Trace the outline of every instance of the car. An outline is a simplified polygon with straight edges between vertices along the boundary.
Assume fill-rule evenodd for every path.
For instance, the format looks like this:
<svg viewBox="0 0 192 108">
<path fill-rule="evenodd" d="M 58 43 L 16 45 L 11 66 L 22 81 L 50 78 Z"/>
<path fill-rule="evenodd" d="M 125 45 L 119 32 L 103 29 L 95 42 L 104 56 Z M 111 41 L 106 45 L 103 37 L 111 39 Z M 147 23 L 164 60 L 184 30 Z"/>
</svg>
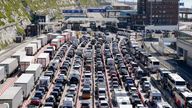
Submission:
<svg viewBox="0 0 192 108">
<path fill-rule="evenodd" d="M 135 105 L 136 101 L 140 101 L 139 95 L 137 93 L 133 93 L 132 95 L 131 93 L 130 100 L 133 105 L 134 103 Z"/>
<path fill-rule="evenodd" d="M 73 94 L 70 92 L 69 91 L 66 95 L 67 98 L 72 98 L 74 102 L 75 97 L 74 94 Z"/>
<path fill-rule="evenodd" d="M 73 89 L 77 90 L 77 85 L 75 84 L 70 84 L 69 88 L 73 88 Z"/>
<path fill-rule="evenodd" d="M 142 85 L 142 91 L 147 92 L 145 91 L 151 90 L 151 83 L 148 81 L 144 81 Z"/>
<path fill-rule="evenodd" d="M 57 84 L 56 82 L 55 87 L 59 87 L 62 92 L 64 90 L 64 86 L 62 84 L 58 83 Z"/>
<path fill-rule="evenodd" d="M 65 97 L 64 100 L 63 105 L 59 108 L 73 108 L 74 104 L 73 99 L 71 98 Z"/>
<path fill-rule="evenodd" d="M 33 97 L 33 99 L 32 97 L 29 105 L 41 106 L 42 104 L 41 99 L 37 97 Z"/>
<path fill-rule="evenodd" d="M 74 87 L 70 87 L 67 91 L 67 93 L 70 93 L 74 95 L 75 97 L 77 90 L 76 92 L 76 88 Z"/>
<path fill-rule="evenodd" d="M 99 103 L 99 108 L 109 108 L 109 105 L 107 100 L 101 100 Z"/>
<path fill-rule="evenodd" d="M 34 97 L 36 97 L 40 99 L 42 99 L 44 94 L 43 93 L 42 91 L 35 91 Z"/>
<path fill-rule="evenodd" d="M 91 108 L 90 104 L 92 103 L 88 100 L 84 100 L 82 101 L 81 102 L 81 108 Z"/>
<path fill-rule="evenodd" d="M 52 71 L 46 71 L 44 74 L 44 76 L 49 76 L 50 78 L 50 80 L 52 80 L 54 76 L 54 72 Z"/>
<path fill-rule="evenodd" d="M 60 88 L 58 87 L 53 87 L 53 91 L 55 91 L 59 92 L 60 95 L 62 92 Z"/>
<path fill-rule="evenodd" d="M 55 97 L 56 97 L 56 101 L 59 101 L 60 99 L 59 93 L 60 94 L 58 91 L 52 91 L 51 94 L 52 95 Z"/>
<path fill-rule="evenodd" d="M 56 102 L 56 100 L 54 96 L 52 95 L 50 95 L 46 100 L 46 102 Z"/>
<path fill-rule="evenodd" d="M 46 92 L 46 91 L 45 87 L 39 86 L 41 87 L 37 87 L 36 90 L 37 91 L 41 91 L 44 95 Z"/>
<path fill-rule="evenodd" d="M 50 107 L 55 108 L 56 107 L 54 102 L 45 102 L 44 107 Z"/>
</svg>

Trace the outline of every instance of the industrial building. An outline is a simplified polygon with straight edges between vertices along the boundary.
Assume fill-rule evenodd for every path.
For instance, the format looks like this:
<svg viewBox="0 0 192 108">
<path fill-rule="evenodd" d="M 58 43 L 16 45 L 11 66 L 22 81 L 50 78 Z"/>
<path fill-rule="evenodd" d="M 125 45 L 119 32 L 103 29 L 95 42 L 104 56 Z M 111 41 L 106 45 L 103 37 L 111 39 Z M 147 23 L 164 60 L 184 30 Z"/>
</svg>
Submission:
<svg viewBox="0 0 192 108">
<path fill-rule="evenodd" d="M 142 17 L 145 24 L 146 25 L 177 25 L 178 21 L 178 0 L 138 0 L 137 8 L 138 10 L 138 15 L 142 15 L 144 17 Z M 142 22 L 139 24 L 143 24 Z"/>
</svg>

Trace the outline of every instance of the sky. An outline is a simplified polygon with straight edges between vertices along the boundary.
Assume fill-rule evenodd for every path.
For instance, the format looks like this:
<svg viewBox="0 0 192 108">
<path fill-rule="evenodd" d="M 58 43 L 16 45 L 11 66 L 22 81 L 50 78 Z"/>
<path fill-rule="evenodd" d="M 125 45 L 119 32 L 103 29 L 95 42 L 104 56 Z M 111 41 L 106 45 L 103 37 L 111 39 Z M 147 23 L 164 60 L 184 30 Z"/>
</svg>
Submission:
<svg viewBox="0 0 192 108">
<path fill-rule="evenodd" d="M 184 2 L 184 7 L 188 8 L 192 8 L 192 0 L 180 0 L 180 2 Z M 126 1 L 133 2 L 137 2 L 137 0 L 117 0 L 120 1 Z M 181 7 L 183 7 L 182 5 Z"/>
</svg>

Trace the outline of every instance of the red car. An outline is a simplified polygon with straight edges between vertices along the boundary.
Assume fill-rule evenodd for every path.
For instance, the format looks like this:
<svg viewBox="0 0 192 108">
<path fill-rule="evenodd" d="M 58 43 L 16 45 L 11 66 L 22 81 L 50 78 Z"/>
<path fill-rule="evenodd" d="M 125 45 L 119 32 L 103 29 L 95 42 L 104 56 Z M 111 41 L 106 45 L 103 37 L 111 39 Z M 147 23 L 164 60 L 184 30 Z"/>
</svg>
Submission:
<svg viewBox="0 0 192 108">
<path fill-rule="evenodd" d="M 41 106 L 41 103 L 42 105 L 41 99 L 37 98 L 38 97 L 35 97 L 31 98 L 31 100 L 30 105 Z"/>
</svg>

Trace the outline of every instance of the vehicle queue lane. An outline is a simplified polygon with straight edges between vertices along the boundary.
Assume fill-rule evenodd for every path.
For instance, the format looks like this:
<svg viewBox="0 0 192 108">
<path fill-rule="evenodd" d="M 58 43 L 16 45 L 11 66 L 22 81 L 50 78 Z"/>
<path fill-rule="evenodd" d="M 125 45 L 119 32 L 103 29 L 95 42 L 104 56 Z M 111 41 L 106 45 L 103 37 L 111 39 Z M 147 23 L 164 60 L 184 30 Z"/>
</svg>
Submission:
<svg viewBox="0 0 192 108">
<path fill-rule="evenodd" d="M 62 65 L 66 59 L 67 55 L 69 51 L 72 46 L 71 44 L 70 47 L 69 46 L 63 58 L 62 59 L 60 64 L 58 65 L 57 70 L 57 71 L 54 76 L 55 76 L 52 83 L 51 84 L 49 89 L 46 95 L 45 94 L 45 99 L 43 100 L 42 105 L 44 105 L 46 100 L 50 95 L 51 91 L 52 93 L 53 88 L 55 85 L 55 80 L 59 77 L 57 76 L 61 73 L 60 69 L 60 65 L 61 67 Z M 43 107 L 42 106 L 42 108 L 43 108 Z"/>
<path fill-rule="evenodd" d="M 67 72 L 67 76 L 66 74 L 68 82 L 65 86 L 62 95 L 61 93 L 61 98 L 58 106 L 60 107 L 58 108 L 63 108 L 65 103 L 65 98 L 67 98 L 69 87 L 70 89 L 70 75 L 71 73 L 74 69 L 74 63 L 76 59 L 75 56 L 76 58 L 76 54 L 74 54 L 74 55 L 71 60 L 69 64 L 71 64 L 71 65 L 68 70 Z M 77 95 L 75 95 L 76 96 L 72 98 L 75 99 L 73 101 L 73 105 L 71 106 L 75 107 L 77 105 L 75 104 L 76 102 Z M 74 53 L 75 52 L 77 51 L 75 50 L 79 49 L 81 44 L 77 46 L 77 49 L 75 49 Z M 79 92 L 77 92 L 78 91 L 78 87 L 77 88 L 76 90 L 77 93 L 74 93 L 77 94 Z M 79 71 L 81 71 L 81 67 L 83 66 L 81 66 Z M 77 87 L 78 85 L 77 83 Z"/>
<path fill-rule="evenodd" d="M 94 94 L 93 96 L 94 92 L 93 89 L 94 83 L 93 85 L 94 81 L 93 83 L 93 75 L 92 77 L 93 71 L 93 60 L 90 65 L 89 63 L 88 66 L 90 66 L 90 70 L 87 70 L 85 66 L 88 64 L 85 64 L 86 60 L 85 59 L 87 55 L 84 53 L 87 51 L 88 45 L 91 43 L 89 42 L 88 42 L 83 49 L 83 57 L 82 64 L 81 68 L 82 67 L 80 76 L 80 80 L 78 92 L 77 95 L 78 93 L 77 97 L 76 108 L 80 108 L 82 107 L 82 103 L 85 101 L 91 102 L 90 103 L 89 107 L 90 105 L 91 107 L 95 106 L 94 103 Z M 89 72 L 91 73 L 91 77 L 92 79 L 89 81 L 91 81 L 90 85 L 91 83 L 91 88 L 92 88 L 91 92 L 90 97 L 89 99 L 83 99 L 83 92 L 82 94 L 83 90 L 83 86 L 85 85 L 84 79 L 85 81 L 85 77 L 84 75 Z M 93 53 L 92 55 L 92 61 L 93 59 Z"/>
<path fill-rule="evenodd" d="M 66 84 L 64 87 L 63 93 L 62 93 L 60 101 L 58 106 L 60 106 L 58 107 L 62 106 L 64 99 L 66 95 L 68 89 L 68 85 Z M 69 75 L 72 69 L 73 69 L 73 65 L 71 65 L 71 66 L 68 71 L 67 74 L 67 78 L 69 82 Z M 74 64 L 74 56 L 71 60 L 71 64 L 73 64 Z M 70 49 L 72 47 L 71 45 Z M 68 54 L 68 51 L 67 52 Z M 67 56 L 67 55 L 66 54 L 66 56 Z M 65 58 L 66 60 L 66 57 Z M 62 65 L 61 64 L 61 66 L 62 66 Z"/>
<path fill-rule="evenodd" d="M 102 48 L 102 56 L 104 67 L 104 72 L 105 78 L 107 89 L 108 103 L 109 101 L 109 108 L 112 108 L 112 104 L 111 100 L 112 100 L 111 96 L 110 83 L 109 84 L 110 76 L 109 78 L 108 74 L 105 61 L 104 50 L 104 46 L 103 44 L 101 50 Z"/>
</svg>

